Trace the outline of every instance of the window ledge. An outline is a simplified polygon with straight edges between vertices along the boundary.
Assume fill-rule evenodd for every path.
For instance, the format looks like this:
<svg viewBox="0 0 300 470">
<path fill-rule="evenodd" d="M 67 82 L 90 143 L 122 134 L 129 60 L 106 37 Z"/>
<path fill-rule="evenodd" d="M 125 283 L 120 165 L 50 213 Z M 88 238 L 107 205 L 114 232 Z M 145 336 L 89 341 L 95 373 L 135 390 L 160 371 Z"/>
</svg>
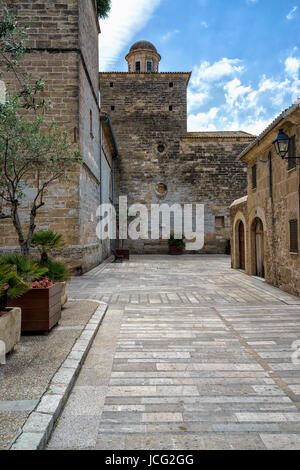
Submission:
<svg viewBox="0 0 300 470">
<path fill-rule="evenodd" d="M 299 255 L 299 252 L 289 252 L 290 255 Z"/>
<path fill-rule="evenodd" d="M 297 166 L 293 168 L 287 170 L 289 174 L 296 171 L 297 170 Z"/>
</svg>

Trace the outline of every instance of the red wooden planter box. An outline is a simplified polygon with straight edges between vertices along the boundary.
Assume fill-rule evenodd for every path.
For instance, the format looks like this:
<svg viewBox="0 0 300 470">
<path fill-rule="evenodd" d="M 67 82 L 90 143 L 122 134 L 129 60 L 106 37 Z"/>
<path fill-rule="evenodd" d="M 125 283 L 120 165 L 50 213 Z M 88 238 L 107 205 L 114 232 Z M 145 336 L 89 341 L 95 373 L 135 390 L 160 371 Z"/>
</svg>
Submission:
<svg viewBox="0 0 300 470">
<path fill-rule="evenodd" d="M 182 248 L 178 248 L 173 246 L 170 246 L 170 255 L 183 255 L 183 250 Z"/>
<path fill-rule="evenodd" d="M 58 283 L 47 289 L 31 289 L 20 297 L 12 301 L 9 305 L 11 307 L 19 307 L 22 311 L 22 332 L 31 332 L 35 331 L 48 332 L 60 321 L 62 307 L 61 303 L 62 283 Z"/>
<path fill-rule="evenodd" d="M 123 258 L 129 260 L 130 258 L 130 250 L 128 249 L 116 249 L 115 252 L 116 257 L 119 258 Z"/>
</svg>

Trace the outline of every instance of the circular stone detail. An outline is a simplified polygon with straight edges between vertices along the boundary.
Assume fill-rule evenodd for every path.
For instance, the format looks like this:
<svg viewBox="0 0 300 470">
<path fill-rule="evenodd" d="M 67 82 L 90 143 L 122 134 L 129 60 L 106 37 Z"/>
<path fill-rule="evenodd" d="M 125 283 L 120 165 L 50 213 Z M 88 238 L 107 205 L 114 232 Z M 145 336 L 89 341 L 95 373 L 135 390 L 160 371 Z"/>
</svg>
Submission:
<svg viewBox="0 0 300 470">
<path fill-rule="evenodd" d="M 161 183 L 160 183 L 156 186 L 155 190 L 157 195 L 161 197 L 165 197 L 166 196 L 168 192 L 168 188 L 165 184 Z"/>
</svg>

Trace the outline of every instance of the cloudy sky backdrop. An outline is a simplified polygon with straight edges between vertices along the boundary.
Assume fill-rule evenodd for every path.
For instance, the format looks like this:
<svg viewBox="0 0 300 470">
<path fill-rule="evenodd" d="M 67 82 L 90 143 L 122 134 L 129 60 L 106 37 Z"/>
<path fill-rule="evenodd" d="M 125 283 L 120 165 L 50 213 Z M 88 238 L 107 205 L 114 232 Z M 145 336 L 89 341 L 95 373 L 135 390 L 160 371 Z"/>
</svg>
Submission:
<svg viewBox="0 0 300 470">
<path fill-rule="evenodd" d="M 260 133 L 274 117 L 300 97 L 300 46 L 299 42 L 300 22 L 300 0 L 112 0 L 112 8 L 109 18 L 101 22 L 100 53 L 101 71 L 127 71 L 125 56 L 133 42 L 140 40 L 148 40 L 154 43 L 162 57 L 160 71 L 193 71 L 188 91 L 188 131 L 215 130 L 243 130 L 256 134 Z"/>
</svg>

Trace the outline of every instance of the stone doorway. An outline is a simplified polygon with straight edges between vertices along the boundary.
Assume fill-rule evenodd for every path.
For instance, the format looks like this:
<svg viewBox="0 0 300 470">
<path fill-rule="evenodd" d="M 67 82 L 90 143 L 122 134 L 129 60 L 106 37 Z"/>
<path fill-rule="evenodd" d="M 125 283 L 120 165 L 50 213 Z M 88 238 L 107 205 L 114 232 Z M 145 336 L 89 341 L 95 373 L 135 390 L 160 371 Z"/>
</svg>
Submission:
<svg viewBox="0 0 300 470">
<path fill-rule="evenodd" d="M 238 232 L 239 252 L 239 268 L 243 270 L 245 270 L 245 230 L 244 223 L 241 221 L 240 220 Z"/>
<path fill-rule="evenodd" d="M 255 239 L 255 252 L 256 276 L 263 278 L 265 277 L 264 256 L 264 233 L 262 221 L 258 218 L 255 223 L 255 229 L 254 233 Z"/>
</svg>

